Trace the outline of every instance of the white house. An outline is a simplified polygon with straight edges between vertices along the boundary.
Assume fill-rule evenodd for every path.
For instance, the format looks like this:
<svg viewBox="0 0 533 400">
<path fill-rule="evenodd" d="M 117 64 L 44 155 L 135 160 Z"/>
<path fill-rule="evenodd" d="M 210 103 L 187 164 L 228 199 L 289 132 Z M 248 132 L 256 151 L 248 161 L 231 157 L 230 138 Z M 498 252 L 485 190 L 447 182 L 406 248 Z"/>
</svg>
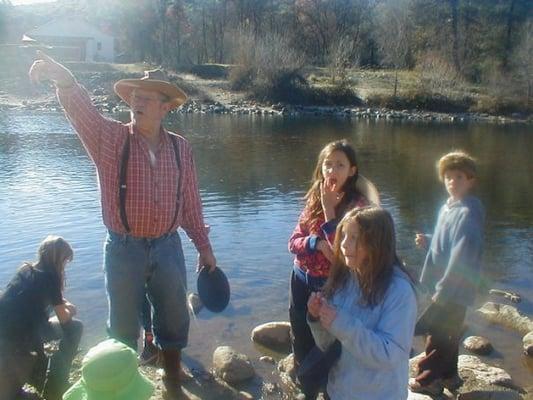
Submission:
<svg viewBox="0 0 533 400">
<path fill-rule="evenodd" d="M 101 61 L 114 62 L 114 37 L 102 32 L 96 27 L 79 18 L 65 18 L 67 17 L 53 20 L 43 25 L 25 33 L 24 37 L 26 41 L 32 39 L 44 45 L 63 47 L 68 47 L 76 49 L 76 55 L 77 61 Z"/>
</svg>

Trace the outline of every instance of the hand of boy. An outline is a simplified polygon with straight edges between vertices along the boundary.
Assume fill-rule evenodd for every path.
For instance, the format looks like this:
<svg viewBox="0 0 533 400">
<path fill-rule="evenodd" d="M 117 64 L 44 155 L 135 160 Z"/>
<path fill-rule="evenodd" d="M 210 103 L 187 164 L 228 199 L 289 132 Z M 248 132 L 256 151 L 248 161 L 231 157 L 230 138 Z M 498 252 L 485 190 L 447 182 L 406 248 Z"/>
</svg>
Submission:
<svg viewBox="0 0 533 400">
<path fill-rule="evenodd" d="M 415 237 L 415 243 L 418 248 L 426 249 L 427 247 L 427 242 L 426 237 L 425 235 L 421 233 L 417 233 Z"/>
</svg>

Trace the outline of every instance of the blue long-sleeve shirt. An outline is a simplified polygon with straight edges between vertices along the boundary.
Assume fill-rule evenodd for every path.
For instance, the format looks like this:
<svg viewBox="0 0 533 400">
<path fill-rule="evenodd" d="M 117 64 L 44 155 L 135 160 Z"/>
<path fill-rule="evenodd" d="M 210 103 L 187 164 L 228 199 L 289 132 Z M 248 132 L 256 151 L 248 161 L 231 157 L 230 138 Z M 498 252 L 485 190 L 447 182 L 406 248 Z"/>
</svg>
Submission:
<svg viewBox="0 0 533 400">
<path fill-rule="evenodd" d="M 420 282 L 429 288 L 434 294 L 437 302 L 452 302 L 468 306 L 473 303 L 479 287 L 482 256 L 485 212 L 481 203 L 478 198 L 470 195 L 461 200 L 446 202 L 441 208 L 421 275 Z"/>
<path fill-rule="evenodd" d="M 403 400 L 407 398 L 409 354 L 412 344 L 417 308 L 414 290 L 408 277 L 399 269 L 395 267 L 394 275 L 382 301 L 374 307 L 361 305 L 361 290 L 356 279 L 352 279 L 332 296 L 329 303 L 336 307 L 337 315 L 329 329 L 323 328 L 319 322 L 308 321 L 316 343 L 323 351 L 337 338 L 342 346 L 341 356 L 331 369 L 328 378 L 327 392 L 332 400 L 354 399 L 377 400 Z"/>
</svg>

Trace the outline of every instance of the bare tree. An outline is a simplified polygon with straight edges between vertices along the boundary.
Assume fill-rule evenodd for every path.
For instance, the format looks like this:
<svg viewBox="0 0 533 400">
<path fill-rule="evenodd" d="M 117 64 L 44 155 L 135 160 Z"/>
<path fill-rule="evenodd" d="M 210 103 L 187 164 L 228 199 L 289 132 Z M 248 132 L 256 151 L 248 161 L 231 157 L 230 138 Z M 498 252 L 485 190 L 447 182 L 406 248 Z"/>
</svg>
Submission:
<svg viewBox="0 0 533 400">
<path fill-rule="evenodd" d="M 522 88 L 526 88 L 526 97 L 528 106 L 532 108 L 533 96 L 533 19 L 530 18 L 524 25 L 522 29 L 520 43 L 515 50 L 514 60 L 513 60 L 515 72 Z"/>
<path fill-rule="evenodd" d="M 420 83 L 421 86 L 424 90 L 433 94 L 439 94 L 449 96 L 455 91 L 465 85 L 465 81 L 455 67 L 453 63 L 442 57 L 437 52 L 429 52 L 419 57 L 417 61 L 417 69 L 419 73 Z"/>
<path fill-rule="evenodd" d="M 294 81 L 302 80 L 299 72 L 305 63 L 304 57 L 297 51 L 293 49 L 287 39 L 275 33 L 269 33 L 260 38 L 255 38 L 252 32 L 241 29 L 235 36 L 235 62 L 239 65 L 233 69 L 230 79 L 235 88 L 244 89 L 256 88 L 260 87 L 269 91 L 282 91 L 290 88 Z"/>
<path fill-rule="evenodd" d="M 376 40 L 378 44 L 384 63 L 394 68 L 395 72 L 394 89 L 394 96 L 397 96 L 398 82 L 398 70 L 406 65 L 406 61 L 410 48 L 410 30 L 411 24 L 409 12 L 409 8 L 410 0 L 389 0 L 380 4 L 376 11 L 378 23 L 377 35 Z"/>
<path fill-rule="evenodd" d="M 461 66 L 459 56 L 459 27 L 458 29 L 459 23 L 459 0 L 448 0 L 449 6 L 450 4 L 451 18 L 452 44 L 452 57 L 454 64 L 455 68 L 460 72 Z"/>
<path fill-rule="evenodd" d="M 306 50 L 318 63 L 322 64 L 328 60 L 328 55 L 330 48 L 333 48 L 335 42 L 339 41 L 342 37 L 350 37 L 356 47 L 359 42 L 364 23 L 369 17 L 373 2 L 366 0 L 295 0 L 295 10 L 297 21 L 303 37 L 303 43 L 307 46 Z"/>
<path fill-rule="evenodd" d="M 349 36 L 344 36 L 330 44 L 328 53 L 329 59 L 328 68 L 332 83 L 338 83 L 342 84 L 346 82 L 347 76 L 346 72 L 348 68 L 357 62 L 358 54 L 357 52 L 358 42 Z"/>
</svg>

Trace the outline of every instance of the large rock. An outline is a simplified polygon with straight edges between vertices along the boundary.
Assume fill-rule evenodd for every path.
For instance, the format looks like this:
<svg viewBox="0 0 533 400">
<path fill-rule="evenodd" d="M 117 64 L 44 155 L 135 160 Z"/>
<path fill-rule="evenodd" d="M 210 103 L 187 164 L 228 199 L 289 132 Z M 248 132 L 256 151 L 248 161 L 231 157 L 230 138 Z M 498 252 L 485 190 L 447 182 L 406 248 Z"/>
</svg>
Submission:
<svg viewBox="0 0 533 400">
<path fill-rule="evenodd" d="M 501 368 L 488 365 L 475 356 L 471 355 L 460 355 L 458 364 L 460 372 L 471 372 L 474 374 L 470 377 L 476 380 L 478 384 L 487 385 L 494 385 L 508 387 L 512 387 L 513 385 L 512 378 L 506 371 Z"/>
<path fill-rule="evenodd" d="M 528 355 L 529 356 L 533 356 L 533 331 L 526 334 L 523 338 L 523 347 L 524 353 Z"/>
<path fill-rule="evenodd" d="M 305 400 L 305 396 L 300 390 L 292 378 L 288 374 L 284 372 L 280 372 L 279 377 L 279 384 L 280 388 L 285 396 L 284 398 L 299 400 Z"/>
<path fill-rule="evenodd" d="M 533 320 L 525 316 L 522 316 L 515 307 L 492 302 L 488 302 L 476 311 L 490 321 L 514 330 L 524 335 L 523 340 L 523 348 L 525 353 L 533 357 Z"/>
<path fill-rule="evenodd" d="M 264 324 L 260 325 L 253 329 L 251 336 L 252 341 L 268 348 L 280 351 L 289 352 L 291 345 L 291 328 L 289 322 L 269 322 Z"/>
<path fill-rule="evenodd" d="M 456 391 L 456 400 L 522 400 L 522 396 L 513 382 L 509 374 L 503 369 L 489 365 L 480 360 L 477 356 L 467 355 L 460 355 L 458 363 L 459 373 L 464 382 L 462 386 Z M 422 353 L 410 360 L 410 376 L 414 377 L 417 373 L 416 369 L 417 361 L 425 355 Z M 411 400 L 430 400 L 429 396 L 410 393 L 408 399 Z"/>
<path fill-rule="evenodd" d="M 521 315 L 515 307 L 508 305 L 490 302 L 486 302 L 482 307 L 477 310 L 477 312 L 490 321 L 504 326 L 519 332 L 524 336 L 533 330 L 533 322 L 530 318 Z"/>
<path fill-rule="evenodd" d="M 493 349 L 493 346 L 487 338 L 479 336 L 470 336 L 463 341 L 463 345 L 465 349 L 479 355 L 487 355 L 491 353 Z"/>
<path fill-rule="evenodd" d="M 213 368 L 216 375 L 225 381 L 231 384 L 240 382 L 252 378 L 255 374 L 254 368 L 246 355 L 238 353 L 230 346 L 220 346 L 213 352 Z"/>
<path fill-rule="evenodd" d="M 300 391 L 295 382 L 295 373 L 294 354 L 292 353 L 286 357 L 282 359 L 278 362 L 277 369 L 278 369 L 280 378 L 279 383 L 283 393 L 291 399 L 298 399 L 303 395 Z M 305 395 L 303 398 L 305 399 Z"/>
<path fill-rule="evenodd" d="M 296 375 L 295 374 L 295 367 L 294 354 L 292 353 L 286 357 L 280 360 L 277 367 L 278 371 L 286 373 L 292 376 Z"/>
<path fill-rule="evenodd" d="M 459 357 L 459 370 L 464 382 L 463 386 L 457 390 L 457 400 L 522 400 L 522 395 L 513 384 L 511 378 L 507 372 L 500 368 L 490 366 L 484 363 L 475 356 L 468 356 L 464 355 Z M 473 359 L 460 359 L 463 357 L 470 357 Z"/>
</svg>

